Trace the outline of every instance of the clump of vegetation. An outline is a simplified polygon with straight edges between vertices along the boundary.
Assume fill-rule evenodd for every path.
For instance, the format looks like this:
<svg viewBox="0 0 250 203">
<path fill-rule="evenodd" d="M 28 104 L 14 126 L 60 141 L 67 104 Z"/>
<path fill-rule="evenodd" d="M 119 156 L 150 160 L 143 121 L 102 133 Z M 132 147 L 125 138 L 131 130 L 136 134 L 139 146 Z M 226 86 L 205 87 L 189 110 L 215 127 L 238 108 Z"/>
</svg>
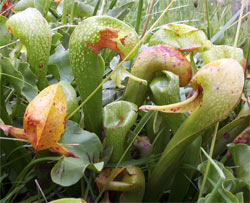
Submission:
<svg viewBox="0 0 250 203">
<path fill-rule="evenodd" d="M 250 154 L 249 138 L 250 130 L 250 73 L 249 0 L 244 0 L 240 2 L 208 0 L 203 1 L 187 0 L 150 1 L 64 0 L 60 1 L 46 0 L 6 0 L 1 2 L 0 29 L 0 95 L 1 175 L 0 179 L 1 191 L 1 202 L 139 202 L 249 202 L 250 178 L 249 158 Z"/>
</svg>

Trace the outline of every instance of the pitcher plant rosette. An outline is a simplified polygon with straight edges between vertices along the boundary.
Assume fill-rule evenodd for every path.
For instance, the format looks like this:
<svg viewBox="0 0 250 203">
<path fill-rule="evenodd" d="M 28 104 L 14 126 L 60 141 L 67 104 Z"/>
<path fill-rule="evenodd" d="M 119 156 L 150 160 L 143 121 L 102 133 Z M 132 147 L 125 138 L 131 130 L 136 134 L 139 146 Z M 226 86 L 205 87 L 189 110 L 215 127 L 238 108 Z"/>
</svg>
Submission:
<svg viewBox="0 0 250 203">
<path fill-rule="evenodd" d="M 189 6 L 176 6 L 174 0 L 167 6 L 163 1 L 119 1 L 82 1 L 74 0 L 54 1 L 50 0 L 42 1 L 13 1 L 7 0 L 1 3 L 0 28 L 0 51 L 1 113 L 0 117 L 1 141 L 1 168 L 3 172 L 0 179 L 1 191 L 1 202 L 29 202 L 38 201 L 41 197 L 47 202 L 169 202 L 249 202 L 250 176 L 249 166 L 250 149 L 249 145 L 250 103 L 249 63 L 250 57 L 249 38 L 242 42 L 241 47 L 236 47 L 238 38 L 242 37 L 237 29 L 234 46 L 218 43 L 220 37 L 227 34 L 224 27 L 212 38 L 213 29 L 210 22 L 215 18 L 207 16 L 208 30 L 192 27 L 192 23 L 165 23 L 164 16 L 171 9 L 184 9 Z M 153 10 L 158 5 L 165 5 L 164 10 L 148 27 Z M 239 25 L 244 22 L 243 7 L 228 21 L 232 23 L 240 14 Z M 133 23 L 129 10 L 137 10 Z M 210 9 L 209 1 L 204 1 L 204 8 Z M 201 2 L 195 1 L 195 9 L 199 9 Z M 146 15 L 141 27 L 142 13 Z M 38 188 L 39 193 L 34 193 L 34 185 Z M 148 6 L 148 10 L 143 11 L 144 5 Z"/>
</svg>

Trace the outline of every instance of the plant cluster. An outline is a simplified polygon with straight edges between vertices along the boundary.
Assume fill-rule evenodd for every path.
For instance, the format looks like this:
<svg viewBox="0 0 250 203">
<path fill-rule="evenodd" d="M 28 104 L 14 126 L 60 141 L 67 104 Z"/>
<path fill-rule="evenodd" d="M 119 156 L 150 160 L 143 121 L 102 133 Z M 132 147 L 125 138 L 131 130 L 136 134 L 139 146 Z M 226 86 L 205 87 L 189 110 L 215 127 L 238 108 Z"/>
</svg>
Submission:
<svg viewBox="0 0 250 203">
<path fill-rule="evenodd" d="M 227 6 L 221 10 L 223 1 L 195 1 L 191 0 L 179 1 L 135 1 L 99 0 L 91 1 L 69 0 L 24 0 L 16 1 L 6 0 L 1 3 L 0 28 L 0 110 L 1 172 L 0 177 L 1 193 L 1 202 L 33 202 L 38 200 L 49 201 L 56 203 L 71 202 L 215 202 L 250 202 L 250 180 L 250 87 L 249 83 L 250 49 L 249 26 L 248 2 L 242 0 L 240 9 L 228 17 L 231 8 Z M 195 8 L 202 12 L 204 7 L 204 23 L 197 24 Z M 221 24 L 220 30 L 212 24 L 219 20 Z M 185 24 L 175 19 L 189 19 Z M 228 31 L 235 24 L 237 30 Z M 214 6 L 216 10 L 212 13 L 208 11 Z M 182 12 L 188 7 L 193 7 L 187 12 Z M 174 10 L 181 13 L 170 15 Z"/>
</svg>

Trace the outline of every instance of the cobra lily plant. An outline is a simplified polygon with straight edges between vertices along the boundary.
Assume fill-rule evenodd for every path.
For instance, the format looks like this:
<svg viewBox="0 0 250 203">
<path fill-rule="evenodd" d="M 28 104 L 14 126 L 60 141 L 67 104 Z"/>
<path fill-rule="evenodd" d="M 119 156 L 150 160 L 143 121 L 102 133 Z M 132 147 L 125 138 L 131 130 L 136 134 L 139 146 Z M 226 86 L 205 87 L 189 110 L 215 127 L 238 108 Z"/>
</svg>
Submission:
<svg viewBox="0 0 250 203">
<path fill-rule="evenodd" d="M 138 26 L 141 16 L 138 8 L 136 31 L 124 18 L 135 3 L 131 1 L 115 6 L 120 1 L 98 1 L 95 8 L 92 3 L 72 0 L 56 1 L 26 1 L 22 0 L 14 5 L 14 14 L 0 16 L 0 54 L 1 112 L 0 119 L 1 139 L 6 142 L 1 153 L 3 175 L 0 179 L 0 185 L 8 184 L 8 188 L 1 190 L 5 196 L 1 197 L 1 202 L 25 201 L 29 202 L 36 201 L 42 196 L 45 200 L 57 203 L 72 202 L 182 202 L 190 201 L 205 202 L 248 202 L 250 185 L 249 156 L 250 151 L 249 142 L 250 100 L 248 64 L 249 60 L 242 49 L 226 45 L 216 45 L 208 33 L 189 25 L 174 23 L 167 24 L 156 27 L 159 23 L 164 21 L 164 15 L 174 4 L 174 0 L 170 4 L 144 35 L 151 15 L 148 13 L 142 33 Z M 33 181 L 40 192 L 33 197 Z M 138 0 L 138 5 L 142 11 L 144 1 Z M 155 1 L 151 1 L 148 11 L 152 10 Z M 50 179 L 44 181 L 44 174 L 50 174 Z M 103 15 L 108 3 L 111 10 Z M 28 142 L 31 146 L 18 143 L 19 141 Z M 17 38 L 16 42 L 8 44 L 12 38 Z M 5 0 L 4 8 L 11 4 Z M 20 152 L 20 157 L 16 157 L 16 151 Z M 6 144 L 12 140 L 13 146 Z M 16 138 L 7 137 L 8 133 Z M 3 37 L 7 45 L 2 44 Z M 6 170 L 6 166 L 10 166 L 10 171 Z M 53 15 L 52 23 L 49 14 Z M 47 149 L 58 154 L 50 153 Z"/>
</svg>

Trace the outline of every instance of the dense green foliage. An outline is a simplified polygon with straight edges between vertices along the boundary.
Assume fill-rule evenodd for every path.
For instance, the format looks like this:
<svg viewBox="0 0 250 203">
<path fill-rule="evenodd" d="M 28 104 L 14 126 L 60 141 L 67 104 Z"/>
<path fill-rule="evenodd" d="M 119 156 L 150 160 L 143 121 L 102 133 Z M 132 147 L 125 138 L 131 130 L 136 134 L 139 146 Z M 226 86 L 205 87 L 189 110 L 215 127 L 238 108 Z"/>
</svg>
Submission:
<svg viewBox="0 0 250 203">
<path fill-rule="evenodd" d="M 0 202 L 106 202 L 246 202 L 250 202 L 250 71 L 250 0 L 201 0 L 81 0 L 0 0 L 0 137 Z M 51 100 L 52 91 L 44 96 L 41 92 L 47 87 L 58 83 L 62 88 L 66 99 Z M 56 118 L 59 114 L 51 116 L 53 112 L 43 103 L 42 96 L 55 112 L 62 109 L 64 117 Z M 58 123 L 59 131 L 51 125 L 52 121 Z M 67 120 L 64 106 L 59 103 L 67 103 Z M 49 126 L 47 132 L 45 126 Z"/>
</svg>

